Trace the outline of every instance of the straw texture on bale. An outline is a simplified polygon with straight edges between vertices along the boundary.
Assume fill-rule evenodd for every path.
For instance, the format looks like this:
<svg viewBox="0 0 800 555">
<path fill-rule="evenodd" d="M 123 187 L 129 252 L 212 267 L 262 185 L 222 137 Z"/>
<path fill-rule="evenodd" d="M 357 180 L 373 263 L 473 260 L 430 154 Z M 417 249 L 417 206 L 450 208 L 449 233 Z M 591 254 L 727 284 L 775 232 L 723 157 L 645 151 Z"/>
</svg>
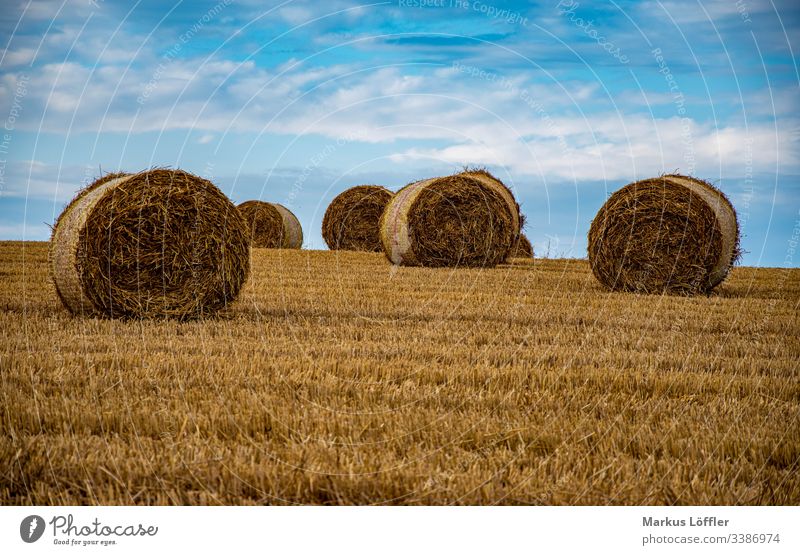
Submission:
<svg viewBox="0 0 800 555">
<path fill-rule="evenodd" d="M 519 208 L 510 190 L 500 181 L 484 170 L 471 170 L 454 175 L 429 179 L 409 184 L 398 192 L 386 207 L 380 223 L 381 238 L 385 254 L 393 264 L 438 267 L 452 266 L 489 267 L 505 261 L 518 241 L 521 223 Z"/>
<path fill-rule="evenodd" d="M 80 193 L 60 216 L 54 229 L 50 249 L 50 270 L 58 294 L 66 307 L 74 314 L 114 317 L 174 317 L 184 319 L 209 315 L 224 307 L 236 298 L 249 272 L 249 251 L 246 225 L 233 204 L 211 182 L 179 170 L 156 169 L 135 174 L 115 177 Z"/>
<path fill-rule="evenodd" d="M 591 268 L 597 279 L 609 289 L 645 293 L 668 293 L 691 294 L 708 292 L 723 281 L 740 255 L 738 222 L 735 210 L 725 195 L 711 184 L 695 178 L 681 175 L 666 175 L 629 184 L 611 195 L 592 222 L 588 237 L 588 251 Z"/>
<path fill-rule="evenodd" d="M 255 200 L 250 200 L 240 204 L 238 208 L 250 230 L 251 246 L 258 248 L 287 248 L 298 249 L 302 247 L 303 235 L 301 224 L 295 215 L 282 205 Z"/>
<path fill-rule="evenodd" d="M 108 182 L 120 177 L 124 177 L 131 174 L 124 172 L 110 172 L 96 179 L 88 185 L 81 189 L 76 194 L 62 211 L 53 227 L 53 231 L 57 227 L 60 220 L 87 194 L 96 188 Z"/>
<path fill-rule="evenodd" d="M 518 242 L 512 250 L 509 256 L 509 259 L 514 258 L 525 258 L 529 259 L 534 257 L 534 253 L 533 248 L 528 238 L 524 234 L 520 234 Z"/>
<path fill-rule="evenodd" d="M 382 250 L 379 227 L 381 216 L 386 206 L 393 197 L 393 193 L 384 187 L 376 185 L 359 185 L 346 190 L 335 197 L 326 210 L 322 225 L 322 234 L 326 243 L 331 250 L 346 250 L 378 252 Z"/>
</svg>

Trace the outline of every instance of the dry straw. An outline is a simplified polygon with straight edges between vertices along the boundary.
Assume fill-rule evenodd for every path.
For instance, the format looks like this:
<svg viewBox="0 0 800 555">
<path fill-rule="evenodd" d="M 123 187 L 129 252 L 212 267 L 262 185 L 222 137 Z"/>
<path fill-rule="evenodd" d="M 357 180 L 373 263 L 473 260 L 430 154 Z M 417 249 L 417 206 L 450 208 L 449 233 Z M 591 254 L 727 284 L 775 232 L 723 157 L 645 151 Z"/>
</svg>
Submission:
<svg viewBox="0 0 800 555">
<path fill-rule="evenodd" d="M 529 240 L 524 234 L 520 234 L 518 242 L 512 250 L 509 256 L 509 259 L 514 258 L 518 258 L 529 259 L 534 257 L 534 253 L 532 245 Z"/>
<path fill-rule="evenodd" d="M 359 185 L 346 190 L 335 197 L 326 210 L 322 225 L 322 235 L 329 248 L 333 250 L 348 250 L 377 252 L 382 250 L 379 228 L 380 218 L 386 206 L 393 197 L 393 193 L 384 187 L 376 185 Z"/>
<path fill-rule="evenodd" d="M 110 172 L 96 179 L 88 185 L 78 191 L 78 192 L 62 211 L 51 228 L 52 232 L 51 237 L 51 245 L 55 237 L 55 230 L 58 228 L 61 221 L 72 209 L 86 195 L 98 187 L 108 182 L 131 174 L 124 172 Z M 49 267 L 53 268 L 54 249 L 50 248 L 48 253 L 49 261 Z M 56 285 L 56 293 L 66 306 L 68 301 L 62 296 L 58 287 Z"/>
<path fill-rule="evenodd" d="M 419 181 L 408 185 L 399 191 L 388 205 L 381 219 L 380 229 L 384 252 L 393 264 L 439 267 L 450 266 L 489 267 L 505 261 L 518 241 L 521 223 L 519 208 L 510 190 L 500 181 L 484 170 L 468 170 L 458 174 Z"/>
<path fill-rule="evenodd" d="M 259 248 L 283 248 L 298 249 L 302 247 L 303 235 L 301 224 L 295 215 L 282 205 L 255 200 L 244 202 L 238 206 L 239 211 L 250 229 L 251 246 Z"/>
<path fill-rule="evenodd" d="M 166 317 L 189 318 L 212 314 L 235 299 L 249 272 L 249 253 L 246 226 L 236 208 L 218 188 L 208 181 L 179 170 L 157 169 L 136 174 L 113 177 L 80 192 L 57 220 L 50 247 L 50 270 L 57 291 L 64 304 L 73 314 L 98 315 L 113 317 Z"/>
<path fill-rule="evenodd" d="M 78 202 L 87 194 L 98 187 L 108 182 L 120 177 L 124 177 L 131 174 L 124 172 L 110 172 L 96 179 L 88 185 L 80 190 L 67 205 L 57 219 L 53 227 L 53 231 L 58 226 L 60 221 L 71 209 Z"/>
<path fill-rule="evenodd" d="M 681 175 L 665 175 L 629 184 L 612 195 L 598 213 L 591 225 L 588 238 L 588 251 L 592 271 L 599 281 L 609 289 L 648 293 L 678 293 L 689 294 L 707 292 L 723 281 L 740 254 L 738 224 L 735 210 L 725 195 L 711 184 L 695 178 Z"/>
</svg>

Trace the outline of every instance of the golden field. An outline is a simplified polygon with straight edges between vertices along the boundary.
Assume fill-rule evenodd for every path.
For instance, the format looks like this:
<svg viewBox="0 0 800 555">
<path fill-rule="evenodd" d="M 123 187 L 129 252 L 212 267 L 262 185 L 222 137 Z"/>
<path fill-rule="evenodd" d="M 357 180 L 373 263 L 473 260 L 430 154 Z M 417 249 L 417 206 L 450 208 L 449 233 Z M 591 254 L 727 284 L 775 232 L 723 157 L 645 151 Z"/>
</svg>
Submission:
<svg viewBox="0 0 800 555">
<path fill-rule="evenodd" d="M 218 318 L 202 321 L 119 321 L 71 317 L 58 301 L 46 269 L 47 243 L 0 243 L 0 504 L 799 504 L 800 495 L 800 270 L 738 268 L 712 297 L 644 296 L 604 292 L 583 260 L 521 260 L 491 270 L 392 268 L 380 254 L 315 251 L 254 250 L 250 279 L 241 298 Z"/>
</svg>

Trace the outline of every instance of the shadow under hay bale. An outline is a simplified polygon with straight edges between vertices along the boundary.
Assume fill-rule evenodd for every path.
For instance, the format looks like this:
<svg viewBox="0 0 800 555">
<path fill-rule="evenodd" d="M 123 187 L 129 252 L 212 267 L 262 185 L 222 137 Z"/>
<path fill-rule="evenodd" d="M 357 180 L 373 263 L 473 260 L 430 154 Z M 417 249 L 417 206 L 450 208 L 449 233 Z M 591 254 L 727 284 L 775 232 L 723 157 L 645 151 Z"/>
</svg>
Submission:
<svg viewBox="0 0 800 555">
<path fill-rule="evenodd" d="M 529 240 L 524 234 L 520 234 L 519 239 L 515 246 L 510 253 L 508 259 L 519 258 L 526 259 L 530 259 L 534 257 L 534 253 L 532 245 Z"/>
<path fill-rule="evenodd" d="M 722 282 L 739 256 L 739 230 L 735 210 L 725 195 L 711 184 L 695 178 L 681 175 L 666 175 L 631 183 L 611 195 L 592 222 L 588 237 L 588 253 L 593 274 L 607 289 L 646 293 L 672 293 L 691 294 L 708 292 Z"/>
<path fill-rule="evenodd" d="M 519 208 L 511 191 L 500 181 L 484 170 L 470 170 L 454 175 L 429 179 L 409 184 L 398 192 L 386 207 L 380 223 L 381 239 L 386 256 L 394 264 L 414 266 L 447 267 L 459 266 L 472 267 L 491 267 L 506 260 L 518 240 L 521 224 Z"/>
<path fill-rule="evenodd" d="M 377 252 L 382 250 L 379 227 L 380 219 L 385 207 L 393 197 L 393 193 L 384 187 L 376 185 L 359 185 L 346 190 L 335 197 L 326 210 L 322 224 L 322 234 L 326 243 L 331 250 L 347 250 Z"/>
<path fill-rule="evenodd" d="M 209 315 L 224 307 L 236 298 L 249 272 L 249 256 L 247 228 L 236 208 L 218 188 L 208 181 L 183 171 L 159 169 L 113 178 L 78 194 L 60 216 L 54 229 L 50 247 L 50 271 L 59 296 L 71 313 L 112 317 L 164 317 L 191 318 Z"/>
<path fill-rule="evenodd" d="M 303 235 L 301 224 L 294 214 L 282 205 L 255 200 L 241 203 L 238 208 L 250 230 L 251 246 L 258 248 L 281 248 L 298 249 L 302 247 Z"/>
</svg>

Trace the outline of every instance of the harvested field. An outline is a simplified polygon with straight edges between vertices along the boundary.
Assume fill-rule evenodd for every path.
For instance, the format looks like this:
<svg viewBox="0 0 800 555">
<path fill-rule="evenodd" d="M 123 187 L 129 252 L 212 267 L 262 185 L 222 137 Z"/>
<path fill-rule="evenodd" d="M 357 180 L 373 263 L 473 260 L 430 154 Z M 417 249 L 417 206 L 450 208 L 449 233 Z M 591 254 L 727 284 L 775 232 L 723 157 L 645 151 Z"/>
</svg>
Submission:
<svg viewBox="0 0 800 555">
<path fill-rule="evenodd" d="M 441 269 L 391 266 L 381 253 L 254 249 L 250 278 L 236 304 L 206 321 L 75 319 L 61 306 L 47 272 L 46 243 L 0 243 L 0 462 L 0 501 L 4 504 L 688 504 L 800 504 L 800 270 L 736 268 L 712 296 L 657 296 L 606 292 L 593 277 L 586 261 L 536 259 L 488 269 Z"/>
</svg>

